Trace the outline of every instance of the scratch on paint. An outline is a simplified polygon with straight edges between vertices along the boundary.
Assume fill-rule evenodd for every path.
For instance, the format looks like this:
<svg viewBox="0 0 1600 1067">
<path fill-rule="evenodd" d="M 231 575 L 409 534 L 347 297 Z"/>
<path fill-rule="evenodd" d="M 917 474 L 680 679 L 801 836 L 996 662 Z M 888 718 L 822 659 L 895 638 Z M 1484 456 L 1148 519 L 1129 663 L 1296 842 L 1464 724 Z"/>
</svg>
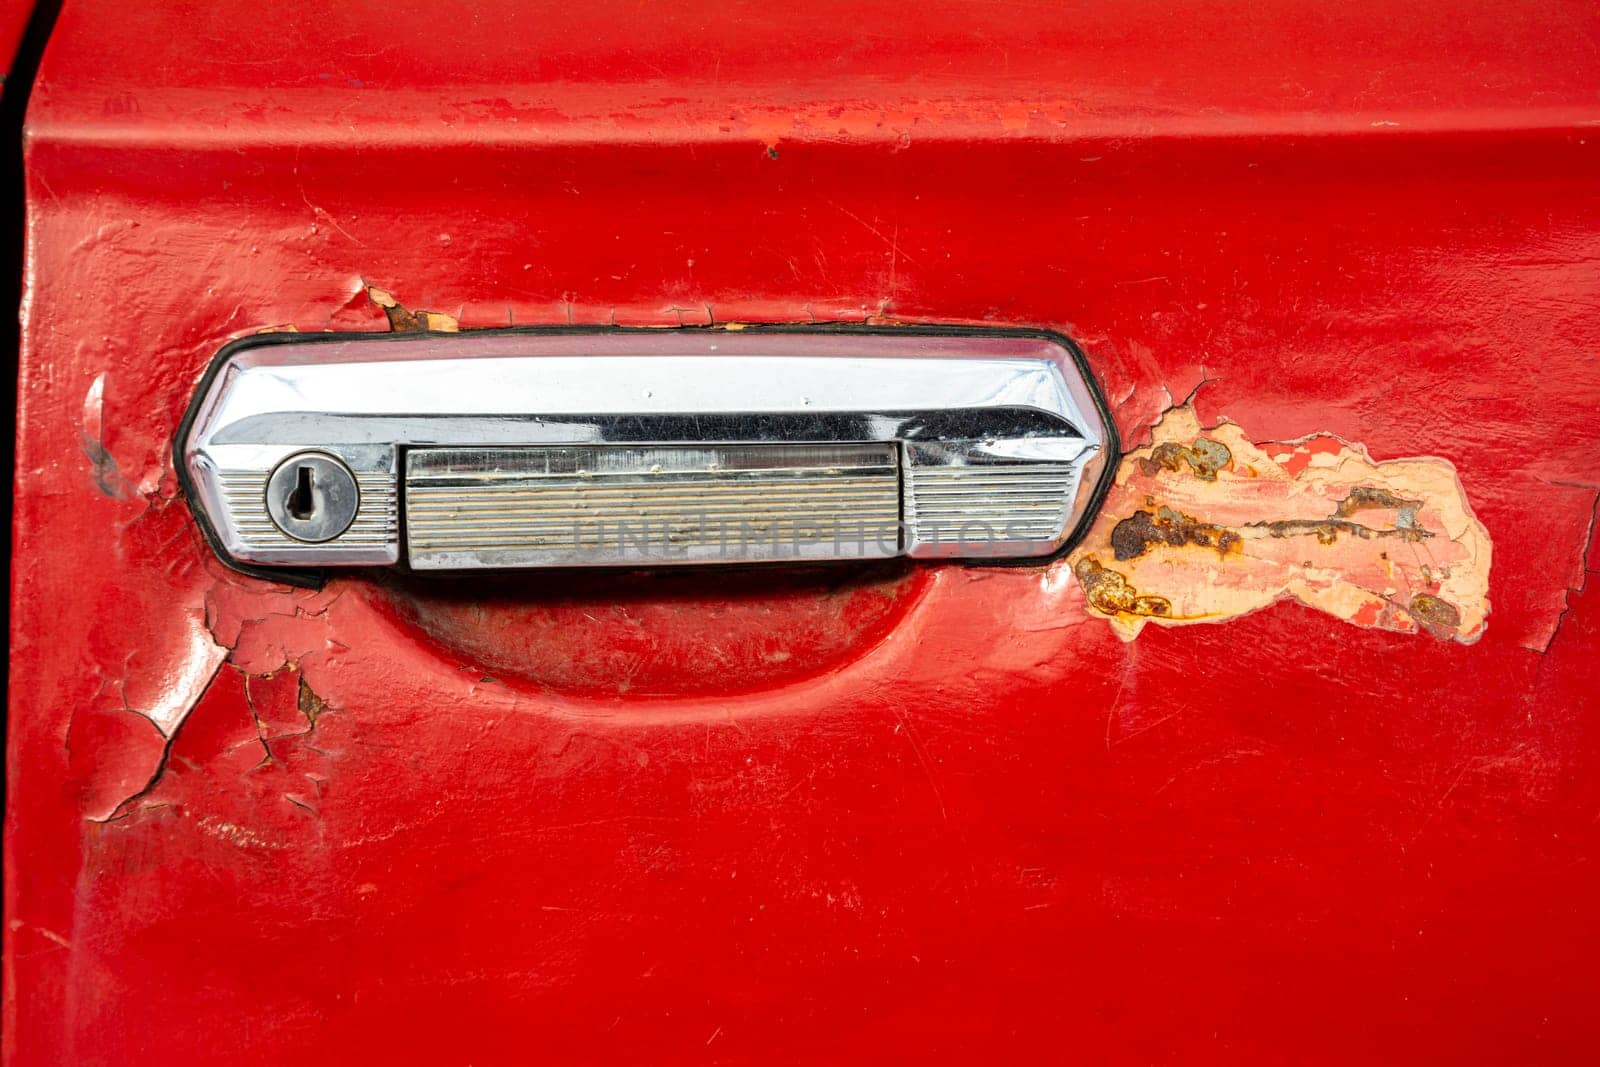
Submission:
<svg viewBox="0 0 1600 1067">
<path fill-rule="evenodd" d="M 1489 610 L 1487 591 L 1492 545 L 1485 527 L 1474 517 L 1453 465 L 1437 457 L 1374 462 L 1362 447 L 1325 434 L 1295 442 L 1257 444 L 1232 422 L 1202 429 L 1192 405 L 1171 408 L 1154 429 L 1151 444 L 1124 457 L 1098 522 L 1068 562 L 1094 614 L 1109 620 L 1119 636 L 1131 641 L 1151 621 L 1164 627 L 1227 620 L 1289 598 L 1357 625 L 1472 644 L 1485 632 Z"/>
</svg>

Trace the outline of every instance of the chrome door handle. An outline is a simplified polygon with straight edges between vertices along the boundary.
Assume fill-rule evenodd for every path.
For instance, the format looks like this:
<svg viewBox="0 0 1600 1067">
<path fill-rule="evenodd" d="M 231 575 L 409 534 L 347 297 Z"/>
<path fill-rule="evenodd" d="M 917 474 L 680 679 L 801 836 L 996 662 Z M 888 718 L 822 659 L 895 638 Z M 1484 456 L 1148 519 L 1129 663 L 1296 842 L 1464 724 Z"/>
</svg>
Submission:
<svg viewBox="0 0 1600 1067">
<path fill-rule="evenodd" d="M 1070 543 L 1101 493 L 1116 449 L 1114 433 L 1080 355 L 1064 339 L 1048 333 L 919 328 L 799 329 L 768 327 L 743 330 L 516 330 L 410 335 L 260 335 L 227 345 L 202 383 L 178 434 L 179 470 L 193 509 L 225 562 L 248 569 L 405 564 L 417 569 L 735 562 L 896 556 L 1013 559 L 1051 555 Z"/>
</svg>

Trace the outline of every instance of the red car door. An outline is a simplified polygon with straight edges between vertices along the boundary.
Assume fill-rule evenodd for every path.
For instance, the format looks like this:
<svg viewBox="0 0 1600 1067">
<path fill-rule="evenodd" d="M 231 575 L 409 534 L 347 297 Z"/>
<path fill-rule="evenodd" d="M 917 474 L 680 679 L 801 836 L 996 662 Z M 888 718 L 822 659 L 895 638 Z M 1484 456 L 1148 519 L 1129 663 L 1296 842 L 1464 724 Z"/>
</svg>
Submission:
<svg viewBox="0 0 1600 1067">
<path fill-rule="evenodd" d="M 7 1064 L 952 1061 L 1568 1061 L 1594 1049 L 1600 833 L 1600 599 L 1591 587 L 1600 474 L 1600 18 L 1591 4 L 896 4 L 311 2 L 288 6 L 66 3 L 30 89 L 15 511 L 5 887 L 4 1051 Z M 213 549 L 181 484 L 173 436 L 219 350 L 263 331 L 447 334 L 519 326 L 664 327 L 708 345 L 781 323 L 1045 330 L 1077 344 L 1121 443 L 1106 496 L 1067 554 L 1008 568 L 905 558 L 799 567 L 330 572 L 317 588 L 229 568 Z"/>
</svg>

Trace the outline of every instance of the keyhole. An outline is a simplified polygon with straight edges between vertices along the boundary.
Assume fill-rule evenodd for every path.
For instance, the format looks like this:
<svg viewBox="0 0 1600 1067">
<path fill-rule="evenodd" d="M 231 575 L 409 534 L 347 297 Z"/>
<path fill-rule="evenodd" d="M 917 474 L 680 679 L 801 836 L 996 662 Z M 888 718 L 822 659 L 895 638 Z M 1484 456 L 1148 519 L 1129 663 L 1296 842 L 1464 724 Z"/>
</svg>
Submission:
<svg viewBox="0 0 1600 1067">
<path fill-rule="evenodd" d="M 336 457 L 314 452 L 301 452 L 285 459 L 272 471 L 266 487 L 265 502 L 270 519 L 278 530 L 297 541 L 315 544 L 333 540 L 350 528 L 360 504 L 360 489 L 353 473 Z"/>
<path fill-rule="evenodd" d="M 298 520 L 309 520 L 312 516 L 315 506 L 313 498 L 314 472 L 310 466 L 302 465 L 297 468 L 295 485 L 288 499 L 287 510 L 292 517 Z"/>
</svg>

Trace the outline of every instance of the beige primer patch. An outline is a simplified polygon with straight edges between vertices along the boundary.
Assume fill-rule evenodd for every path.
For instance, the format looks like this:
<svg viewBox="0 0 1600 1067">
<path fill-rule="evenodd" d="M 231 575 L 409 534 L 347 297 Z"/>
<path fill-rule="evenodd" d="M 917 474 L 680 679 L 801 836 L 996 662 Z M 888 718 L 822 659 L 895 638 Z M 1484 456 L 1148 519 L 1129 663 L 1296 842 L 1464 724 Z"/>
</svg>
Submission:
<svg viewBox="0 0 1600 1067">
<path fill-rule="evenodd" d="M 1192 406 L 1170 409 L 1154 429 L 1152 443 L 1123 457 L 1112 489 L 1086 539 L 1067 559 L 1094 615 L 1107 618 L 1121 638 L 1132 640 L 1149 621 L 1166 626 L 1225 621 L 1289 597 L 1357 625 L 1407 633 L 1423 630 L 1440 639 L 1472 644 L 1483 634 L 1489 609 L 1487 592 L 1492 546 L 1486 529 L 1473 515 L 1453 464 L 1435 457 L 1374 462 L 1362 447 L 1325 435 L 1288 443 L 1255 444 L 1232 422 L 1203 430 Z"/>
</svg>

